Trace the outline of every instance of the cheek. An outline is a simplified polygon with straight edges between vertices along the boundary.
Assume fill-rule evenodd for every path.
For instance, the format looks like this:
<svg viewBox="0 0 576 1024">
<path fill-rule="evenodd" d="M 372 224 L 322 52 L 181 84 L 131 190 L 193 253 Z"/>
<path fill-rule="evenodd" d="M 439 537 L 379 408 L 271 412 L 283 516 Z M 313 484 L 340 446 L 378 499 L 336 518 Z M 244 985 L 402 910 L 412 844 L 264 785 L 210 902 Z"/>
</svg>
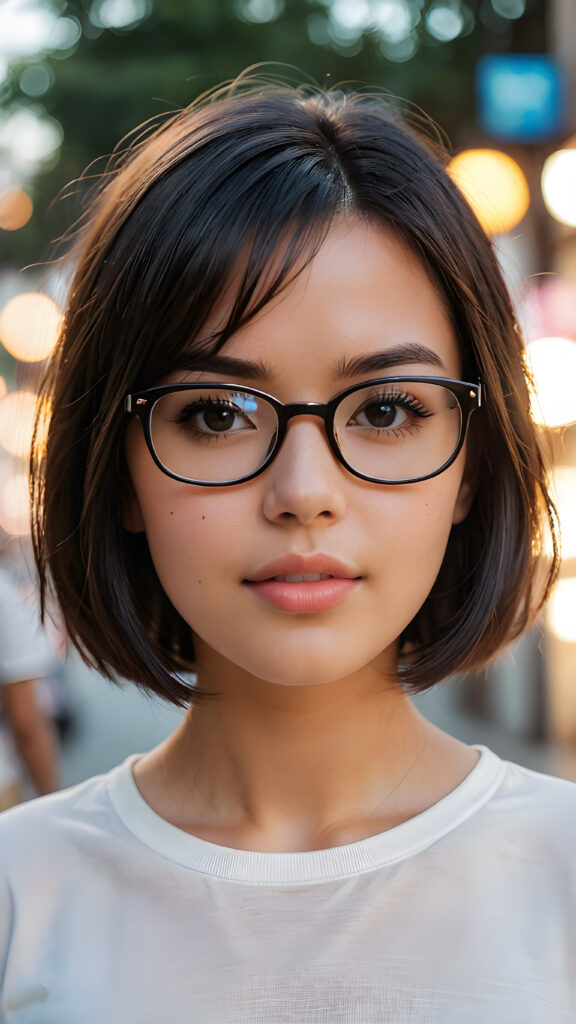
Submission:
<svg viewBox="0 0 576 1024">
<path fill-rule="evenodd" d="M 173 483 L 168 480 L 168 487 L 160 486 L 149 491 L 141 488 L 139 492 L 141 513 L 151 555 L 160 582 L 169 599 L 188 623 L 194 627 L 207 603 L 218 603 L 221 586 L 229 578 L 234 562 L 234 553 L 242 551 L 242 523 L 246 521 L 246 513 L 239 507 L 241 503 L 228 496 L 223 500 L 219 492 Z"/>
<path fill-rule="evenodd" d="M 206 586 L 213 582 L 219 575 L 214 570 L 225 537 L 238 534 L 242 517 L 236 505 L 237 496 L 223 495 L 216 489 L 201 488 L 179 483 L 166 476 L 155 466 L 148 453 L 139 425 L 134 422 L 129 425 L 126 436 L 126 455 L 135 495 L 127 500 L 123 515 L 127 529 L 144 530 L 154 565 L 160 582 L 168 597 L 186 620 L 190 621 L 189 610 L 202 601 Z"/>
<path fill-rule="evenodd" d="M 373 507 L 367 529 L 378 540 L 373 547 L 375 577 L 384 593 L 386 604 L 398 625 L 398 634 L 403 630 L 425 601 L 435 581 L 441 566 L 452 527 L 454 510 L 459 489 L 461 473 L 448 471 L 444 474 L 418 485 L 403 488 L 379 501 Z"/>
<path fill-rule="evenodd" d="M 188 508 L 186 516 L 180 514 L 176 502 L 169 503 L 165 511 L 144 509 L 144 523 L 151 555 L 162 586 L 174 604 L 178 607 L 178 597 L 184 586 L 189 593 L 191 588 L 204 586 L 206 579 L 205 568 L 209 565 L 213 544 L 214 524 L 202 510 L 201 505 L 197 508 Z M 177 506 L 171 509 L 170 504 Z"/>
</svg>

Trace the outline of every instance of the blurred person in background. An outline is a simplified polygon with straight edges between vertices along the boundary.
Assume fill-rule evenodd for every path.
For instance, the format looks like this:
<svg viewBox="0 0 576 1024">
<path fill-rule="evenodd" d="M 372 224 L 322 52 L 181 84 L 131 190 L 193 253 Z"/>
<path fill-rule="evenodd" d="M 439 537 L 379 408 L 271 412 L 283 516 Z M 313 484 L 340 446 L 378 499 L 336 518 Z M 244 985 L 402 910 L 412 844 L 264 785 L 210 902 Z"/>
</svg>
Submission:
<svg viewBox="0 0 576 1024">
<path fill-rule="evenodd" d="M 52 674 L 56 660 L 41 626 L 34 595 L 25 596 L 21 593 L 13 571 L 7 562 L 0 562 L 0 812 L 22 801 L 30 783 L 40 796 L 59 789 L 59 745 L 57 732 L 50 712 L 49 693 L 45 680 Z"/>
</svg>

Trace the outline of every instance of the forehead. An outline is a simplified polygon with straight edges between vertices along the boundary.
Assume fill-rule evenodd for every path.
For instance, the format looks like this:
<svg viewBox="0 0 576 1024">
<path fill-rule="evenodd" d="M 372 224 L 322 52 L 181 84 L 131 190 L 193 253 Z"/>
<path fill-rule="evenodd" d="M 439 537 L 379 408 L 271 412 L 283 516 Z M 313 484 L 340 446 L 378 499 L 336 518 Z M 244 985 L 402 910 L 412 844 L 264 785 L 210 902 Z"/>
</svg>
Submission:
<svg viewBox="0 0 576 1024">
<path fill-rule="evenodd" d="M 316 255 L 285 289 L 228 339 L 220 351 L 223 358 L 253 361 L 258 381 L 273 384 L 296 378 L 301 384 L 315 379 L 337 383 L 368 371 L 365 356 L 382 357 L 382 367 L 391 352 L 390 373 L 408 372 L 459 377 L 461 364 L 459 345 L 445 303 L 419 260 L 393 231 L 361 220 L 344 220 L 334 223 Z M 213 325 L 225 320 L 227 312 L 225 305 L 214 311 Z"/>
</svg>

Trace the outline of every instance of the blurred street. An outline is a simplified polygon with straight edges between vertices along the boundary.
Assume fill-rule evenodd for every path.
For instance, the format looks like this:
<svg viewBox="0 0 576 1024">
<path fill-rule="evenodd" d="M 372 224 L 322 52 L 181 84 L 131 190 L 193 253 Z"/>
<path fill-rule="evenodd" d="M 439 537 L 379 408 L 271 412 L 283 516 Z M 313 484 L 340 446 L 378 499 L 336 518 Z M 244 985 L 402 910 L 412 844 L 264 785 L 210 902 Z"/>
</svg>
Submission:
<svg viewBox="0 0 576 1024">
<path fill-rule="evenodd" d="M 140 694 L 134 686 L 116 687 L 89 669 L 76 657 L 72 657 L 67 667 L 71 698 L 76 716 L 75 731 L 63 748 L 62 761 L 62 786 L 70 786 L 95 774 L 107 771 L 119 763 L 132 752 L 146 752 L 167 736 L 177 725 L 183 713 L 166 704 Z"/>
</svg>

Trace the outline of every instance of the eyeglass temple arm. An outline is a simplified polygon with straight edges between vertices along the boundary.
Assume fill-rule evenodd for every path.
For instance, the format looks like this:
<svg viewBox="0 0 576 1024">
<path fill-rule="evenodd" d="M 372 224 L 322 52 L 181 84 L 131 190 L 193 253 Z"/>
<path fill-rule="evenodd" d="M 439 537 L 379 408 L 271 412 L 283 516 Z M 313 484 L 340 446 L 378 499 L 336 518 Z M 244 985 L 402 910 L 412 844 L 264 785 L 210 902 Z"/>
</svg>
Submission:
<svg viewBox="0 0 576 1024">
<path fill-rule="evenodd" d="M 133 394 L 129 394 L 125 397 L 123 407 L 125 412 L 132 413 L 136 411 L 133 408 Z M 137 405 L 144 406 L 148 404 L 148 398 L 136 398 L 135 404 Z"/>
</svg>

